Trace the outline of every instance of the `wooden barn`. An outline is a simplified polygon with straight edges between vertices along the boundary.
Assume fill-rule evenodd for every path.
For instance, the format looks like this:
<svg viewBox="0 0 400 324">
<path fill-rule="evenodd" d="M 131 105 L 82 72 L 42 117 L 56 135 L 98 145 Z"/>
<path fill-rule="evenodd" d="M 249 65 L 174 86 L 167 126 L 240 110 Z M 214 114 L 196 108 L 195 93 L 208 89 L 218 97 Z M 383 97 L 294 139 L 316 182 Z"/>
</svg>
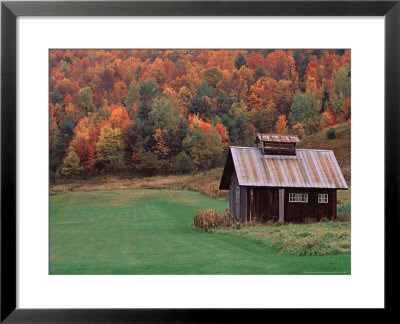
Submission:
<svg viewBox="0 0 400 324">
<path fill-rule="evenodd" d="M 307 218 L 312 218 L 318 220 L 322 218 L 336 219 L 337 190 L 348 190 L 347 185 L 333 152 L 328 150 L 296 149 L 296 143 L 300 142 L 297 136 L 290 135 L 258 134 L 256 140 L 259 148 L 230 146 L 220 185 L 219 190 L 230 190 L 230 212 L 243 222 L 250 221 L 267 221 L 271 220 L 301 223 Z"/>
</svg>

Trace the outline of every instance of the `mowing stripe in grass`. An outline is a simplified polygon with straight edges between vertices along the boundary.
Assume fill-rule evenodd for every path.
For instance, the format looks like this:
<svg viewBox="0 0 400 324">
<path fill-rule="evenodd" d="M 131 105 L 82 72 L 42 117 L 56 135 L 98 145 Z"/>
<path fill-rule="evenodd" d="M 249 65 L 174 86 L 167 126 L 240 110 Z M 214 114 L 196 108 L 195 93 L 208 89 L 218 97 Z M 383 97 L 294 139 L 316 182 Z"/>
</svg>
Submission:
<svg viewBox="0 0 400 324">
<path fill-rule="evenodd" d="M 50 196 L 50 274 L 296 274 L 307 273 L 350 273 L 350 254 L 315 257 L 305 257 L 286 255 L 272 250 L 258 243 L 245 238 L 228 235 L 202 232 L 189 226 L 195 212 L 200 209 L 213 208 L 223 212 L 228 205 L 227 201 L 210 198 L 199 193 L 182 190 L 161 190 L 137 189 L 133 190 L 100 191 L 71 193 Z"/>
</svg>

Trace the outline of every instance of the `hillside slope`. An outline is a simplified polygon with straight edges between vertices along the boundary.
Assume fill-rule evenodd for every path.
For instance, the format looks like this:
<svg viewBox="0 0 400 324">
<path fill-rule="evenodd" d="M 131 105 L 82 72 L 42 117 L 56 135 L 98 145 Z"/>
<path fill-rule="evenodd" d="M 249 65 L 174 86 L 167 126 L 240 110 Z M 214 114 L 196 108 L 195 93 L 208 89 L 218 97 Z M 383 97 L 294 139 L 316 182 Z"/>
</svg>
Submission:
<svg viewBox="0 0 400 324">
<path fill-rule="evenodd" d="M 320 132 L 306 137 L 297 145 L 298 148 L 321 149 L 333 150 L 336 158 L 342 171 L 345 178 L 348 184 L 351 184 L 351 122 L 345 124 L 341 124 L 335 127 L 336 129 L 336 138 L 332 140 L 327 140 L 325 133 L 326 130 Z"/>
<path fill-rule="evenodd" d="M 50 184 L 50 193 L 57 193 L 75 191 L 110 190 L 123 189 L 137 189 L 141 188 L 160 189 L 185 189 L 199 192 L 214 198 L 227 198 L 229 194 L 228 190 L 218 191 L 223 168 L 219 167 L 208 171 L 191 174 L 147 177 L 139 177 L 130 174 L 100 175 L 95 176 L 86 180 L 74 180 L 70 179 L 60 180 L 57 185 Z M 337 126 L 337 138 L 333 140 L 326 140 L 325 131 L 306 137 L 298 145 L 299 148 L 327 149 L 333 150 L 346 180 L 349 186 L 351 182 L 350 154 L 351 148 L 350 139 L 351 135 L 350 131 L 351 127 L 350 123 Z"/>
</svg>

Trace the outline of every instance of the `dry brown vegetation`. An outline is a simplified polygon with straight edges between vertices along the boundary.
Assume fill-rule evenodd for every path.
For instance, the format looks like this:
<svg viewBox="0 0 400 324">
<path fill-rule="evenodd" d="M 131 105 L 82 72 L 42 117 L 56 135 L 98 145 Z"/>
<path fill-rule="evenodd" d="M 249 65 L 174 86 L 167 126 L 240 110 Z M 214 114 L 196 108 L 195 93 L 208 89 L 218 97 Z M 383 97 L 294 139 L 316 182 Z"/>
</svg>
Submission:
<svg viewBox="0 0 400 324">
<path fill-rule="evenodd" d="M 228 198 L 229 191 L 222 191 L 218 190 L 222 172 L 222 168 L 217 168 L 208 171 L 191 174 L 147 177 L 137 177 L 128 174 L 114 175 L 99 175 L 86 180 L 60 180 L 58 184 L 54 185 L 50 185 L 50 193 L 78 192 L 83 191 L 103 190 L 126 189 L 136 189 L 140 188 L 157 189 L 185 189 L 202 193 L 213 198 Z"/>
<path fill-rule="evenodd" d="M 241 227 L 240 222 L 233 216 L 229 213 L 227 208 L 224 213 L 219 212 L 215 209 L 207 209 L 205 210 L 201 210 L 196 212 L 194 216 L 192 225 L 196 227 L 201 229 L 206 232 L 213 228 L 235 228 L 237 229 Z"/>
</svg>

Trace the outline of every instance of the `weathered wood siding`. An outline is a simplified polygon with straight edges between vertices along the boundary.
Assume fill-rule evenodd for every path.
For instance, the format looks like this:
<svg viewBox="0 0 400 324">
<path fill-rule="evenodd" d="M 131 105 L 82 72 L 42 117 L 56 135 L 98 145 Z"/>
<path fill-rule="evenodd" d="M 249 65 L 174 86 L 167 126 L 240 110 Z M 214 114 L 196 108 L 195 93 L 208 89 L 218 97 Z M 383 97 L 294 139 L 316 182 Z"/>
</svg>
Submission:
<svg viewBox="0 0 400 324">
<path fill-rule="evenodd" d="M 248 187 L 242 187 L 244 186 L 240 187 L 240 218 L 242 222 L 245 222 L 247 217 L 248 205 L 248 192 L 250 188 Z"/>
<path fill-rule="evenodd" d="M 266 222 L 269 221 L 279 221 L 279 216 L 280 206 L 279 189 L 239 186 L 236 175 L 237 174 L 233 174 L 231 183 L 230 200 L 230 213 L 234 215 L 243 222 L 250 221 Z M 323 218 L 327 218 L 331 220 L 336 219 L 337 190 L 315 189 L 316 190 L 304 189 L 305 190 L 286 188 L 280 188 L 283 189 L 283 221 L 288 222 L 299 223 L 304 222 L 306 218 L 312 218 L 319 221 Z M 289 202 L 289 193 L 299 193 L 308 194 L 308 203 L 298 202 Z M 328 203 L 318 203 L 318 194 L 328 194 Z M 239 193 L 236 189 L 239 188 Z"/>
<path fill-rule="evenodd" d="M 278 209 L 278 190 L 274 189 L 254 187 L 249 187 L 247 194 L 247 222 L 252 220 L 256 221 L 263 222 L 271 220 L 277 220 L 279 212 Z M 253 191 L 253 194 L 250 192 Z"/>
<path fill-rule="evenodd" d="M 240 219 L 240 196 L 238 200 L 238 193 L 239 195 L 240 193 L 240 189 L 237 177 L 236 172 L 233 172 L 231 179 L 230 188 L 230 196 L 229 213 L 233 215 L 239 219 Z M 239 193 L 238 192 L 238 187 L 239 189 Z"/>
<path fill-rule="evenodd" d="M 233 215 L 238 219 L 245 223 L 246 220 L 248 199 L 247 198 L 247 187 L 240 186 L 235 171 L 232 176 L 230 187 L 230 195 L 229 212 Z"/>
<path fill-rule="evenodd" d="M 336 218 L 336 190 L 322 190 L 318 189 L 312 190 L 304 190 L 285 188 L 285 221 L 291 222 L 298 223 L 304 222 L 306 218 L 311 218 L 315 219 L 319 221 L 323 218 L 327 218 L 331 220 Z M 289 193 L 299 193 L 308 194 L 308 203 L 300 202 L 289 202 Z M 318 194 L 328 194 L 328 203 L 318 203 Z"/>
</svg>

